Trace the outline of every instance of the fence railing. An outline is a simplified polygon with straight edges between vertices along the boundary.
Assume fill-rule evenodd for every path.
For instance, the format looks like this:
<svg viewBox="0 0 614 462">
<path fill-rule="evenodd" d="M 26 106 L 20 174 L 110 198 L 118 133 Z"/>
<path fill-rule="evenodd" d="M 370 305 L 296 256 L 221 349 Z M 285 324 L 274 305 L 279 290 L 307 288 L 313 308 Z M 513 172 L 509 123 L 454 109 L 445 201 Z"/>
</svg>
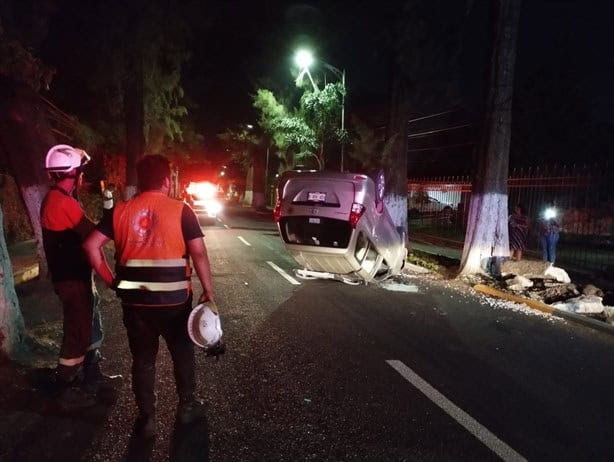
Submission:
<svg viewBox="0 0 614 462">
<path fill-rule="evenodd" d="M 607 272 L 614 269 L 614 194 L 612 169 L 608 166 L 556 166 L 513 170 L 508 177 L 508 193 L 510 214 L 515 204 L 521 204 L 532 223 L 529 234 L 528 251 L 536 257 L 541 257 L 537 224 L 546 206 L 551 204 L 556 207 L 561 225 L 561 238 L 557 250 L 557 264 L 589 272 Z M 415 237 L 443 239 L 450 245 L 463 246 L 471 189 L 470 177 L 435 177 L 431 178 L 409 178 L 408 183 L 409 230 L 411 240 L 412 233 Z"/>
</svg>

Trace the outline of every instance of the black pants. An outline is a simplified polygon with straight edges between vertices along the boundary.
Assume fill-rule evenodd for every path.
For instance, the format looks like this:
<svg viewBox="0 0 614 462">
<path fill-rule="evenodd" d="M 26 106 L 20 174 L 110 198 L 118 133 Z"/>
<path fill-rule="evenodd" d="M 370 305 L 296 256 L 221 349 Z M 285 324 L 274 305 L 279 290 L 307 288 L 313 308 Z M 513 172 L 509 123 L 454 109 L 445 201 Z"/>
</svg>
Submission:
<svg viewBox="0 0 614 462">
<path fill-rule="evenodd" d="M 177 391 L 180 401 L 188 401 L 194 398 L 195 385 L 194 362 L 194 347 L 187 333 L 187 322 L 191 309 L 191 296 L 184 306 L 176 307 L 139 308 L 126 305 L 123 306 L 123 321 L 128 333 L 129 345 L 133 359 L 132 368 L 132 388 L 135 395 L 137 405 L 141 414 L 152 415 L 155 409 L 155 363 L 159 345 L 159 337 L 162 336 L 165 340 L 173 361 L 174 373 Z"/>
</svg>

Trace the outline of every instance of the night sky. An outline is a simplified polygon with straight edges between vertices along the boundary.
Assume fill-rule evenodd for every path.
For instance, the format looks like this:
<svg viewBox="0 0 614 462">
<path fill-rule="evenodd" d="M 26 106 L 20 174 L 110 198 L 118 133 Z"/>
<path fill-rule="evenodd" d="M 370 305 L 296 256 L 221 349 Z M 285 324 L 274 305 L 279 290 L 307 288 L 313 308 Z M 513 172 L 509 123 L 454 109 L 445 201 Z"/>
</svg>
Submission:
<svg viewBox="0 0 614 462">
<path fill-rule="evenodd" d="M 236 125 L 255 122 L 257 115 L 252 108 L 251 96 L 258 87 L 266 86 L 278 91 L 291 91 L 294 76 L 292 58 L 299 45 L 310 45 L 319 58 L 347 72 L 348 112 L 373 113 L 387 104 L 388 78 L 388 56 L 381 52 L 382 37 L 388 26 L 379 1 L 313 1 L 297 2 L 270 0 L 265 2 L 221 0 L 200 2 L 193 37 L 190 43 L 191 57 L 182 70 L 190 116 L 211 147 L 216 146 L 216 134 Z M 524 0 L 518 38 L 514 112 L 514 125 L 523 134 L 539 120 L 547 124 L 532 133 L 534 138 L 512 140 L 512 163 L 521 163 L 538 158 L 548 162 L 581 159 L 605 160 L 610 157 L 614 117 L 614 60 L 611 48 L 610 28 L 614 18 L 614 2 L 569 0 Z M 457 119 L 435 119 L 411 128 L 417 130 L 444 128 L 450 124 L 466 122 L 474 125 L 464 139 L 452 140 L 445 134 L 429 140 L 416 140 L 414 147 L 437 146 L 475 139 L 480 120 L 479 111 L 484 85 L 487 30 L 483 14 L 471 14 L 464 28 L 470 32 L 464 47 L 458 85 L 462 92 L 447 106 L 440 97 L 433 105 L 416 104 L 412 118 L 459 108 Z M 79 72 L 93 57 L 83 56 L 68 29 L 86 34 L 88 25 L 87 7 L 75 8 L 75 1 L 61 2 L 49 24 L 49 32 L 39 48 L 42 59 L 58 68 L 58 72 L 50 96 L 66 111 L 84 119 L 90 109 L 73 89 L 89 76 Z M 411 161 L 423 162 L 436 157 L 434 152 L 419 150 Z M 571 142 L 560 136 L 578 126 L 577 138 Z M 486 0 L 475 0 L 473 8 L 486 10 Z M 444 154 L 460 157 L 468 155 L 466 149 L 456 154 Z M 583 151 L 587 139 L 594 141 Z"/>
</svg>

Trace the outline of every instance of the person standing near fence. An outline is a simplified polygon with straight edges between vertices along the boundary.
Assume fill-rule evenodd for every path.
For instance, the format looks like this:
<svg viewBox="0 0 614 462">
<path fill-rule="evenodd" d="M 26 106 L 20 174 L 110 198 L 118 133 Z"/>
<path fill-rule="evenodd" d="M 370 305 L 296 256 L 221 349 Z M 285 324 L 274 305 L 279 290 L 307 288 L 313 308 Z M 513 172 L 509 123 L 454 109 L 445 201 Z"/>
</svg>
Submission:
<svg viewBox="0 0 614 462">
<path fill-rule="evenodd" d="M 556 210 L 552 205 L 546 207 L 540 226 L 540 240 L 543 256 L 543 260 L 554 264 L 556 257 L 556 249 L 559 239 L 560 225 L 557 216 Z"/>
<path fill-rule="evenodd" d="M 508 221 L 509 237 L 511 257 L 512 259 L 517 261 L 522 259 L 522 255 L 527 245 L 527 239 L 530 223 L 529 217 L 525 214 L 524 209 L 519 203 L 514 208 L 514 212 L 509 216 Z"/>
</svg>

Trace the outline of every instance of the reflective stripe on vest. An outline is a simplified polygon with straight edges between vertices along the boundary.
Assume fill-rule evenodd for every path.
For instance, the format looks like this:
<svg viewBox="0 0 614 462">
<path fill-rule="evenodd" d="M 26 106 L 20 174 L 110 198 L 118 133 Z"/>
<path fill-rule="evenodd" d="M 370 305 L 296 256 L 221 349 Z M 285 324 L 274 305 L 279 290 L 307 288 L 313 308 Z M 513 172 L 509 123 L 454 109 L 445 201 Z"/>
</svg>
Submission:
<svg viewBox="0 0 614 462">
<path fill-rule="evenodd" d="M 190 282 L 186 274 L 187 258 L 179 259 L 131 259 L 126 261 L 124 265 L 118 267 L 117 272 L 118 279 L 117 292 L 124 303 L 153 306 L 166 305 L 175 305 L 183 303 L 187 300 L 190 288 Z"/>
<path fill-rule="evenodd" d="M 174 291 L 182 289 L 187 289 L 189 285 L 188 281 L 170 282 L 157 282 L 135 281 L 127 281 L 123 280 L 118 283 L 117 288 L 130 290 L 132 289 L 136 290 L 159 291 Z"/>
<path fill-rule="evenodd" d="M 188 264 L 187 259 L 184 258 L 180 259 L 131 259 L 126 261 L 123 266 L 130 267 L 184 267 Z"/>
<path fill-rule="evenodd" d="M 176 306 L 185 304 L 188 300 L 189 296 L 189 292 L 187 289 L 183 289 L 176 291 L 149 291 L 129 289 L 118 289 L 117 294 L 121 299 L 123 304 L 133 306 L 147 307 Z"/>
</svg>

